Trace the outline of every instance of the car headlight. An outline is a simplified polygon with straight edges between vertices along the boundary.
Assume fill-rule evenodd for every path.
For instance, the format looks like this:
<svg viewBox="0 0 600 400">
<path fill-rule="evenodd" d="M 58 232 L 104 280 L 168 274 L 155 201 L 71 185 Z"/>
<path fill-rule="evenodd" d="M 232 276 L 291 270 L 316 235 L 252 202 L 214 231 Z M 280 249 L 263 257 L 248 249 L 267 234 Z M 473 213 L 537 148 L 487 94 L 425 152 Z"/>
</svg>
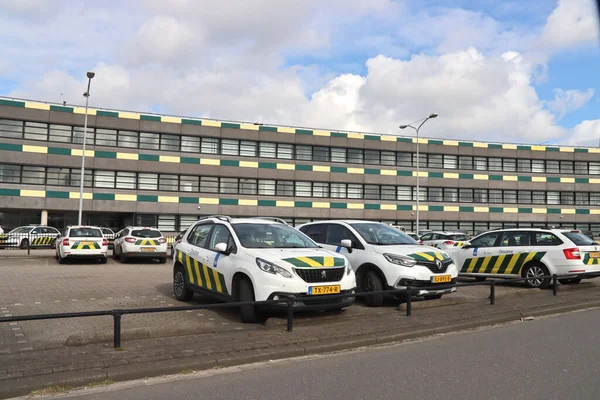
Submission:
<svg viewBox="0 0 600 400">
<path fill-rule="evenodd" d="M 387 260 L 388 262 L 399 265 L 407 267 L 411 267 L 415 265 L 416 261 L 412 258 L 406 256 L 391 254 L 384 254 L 384 256 Z"/>
<path fill-rule="evenodd" d="M 286 270 L 272 263 L 262 259 L 258 258 L 256 258 L 256 263 L 259 268 L 265 272 L 273 274 L 278 274 L 284 277 L 288 278 L 292 278 L 292 274 Z"/>
</svg>

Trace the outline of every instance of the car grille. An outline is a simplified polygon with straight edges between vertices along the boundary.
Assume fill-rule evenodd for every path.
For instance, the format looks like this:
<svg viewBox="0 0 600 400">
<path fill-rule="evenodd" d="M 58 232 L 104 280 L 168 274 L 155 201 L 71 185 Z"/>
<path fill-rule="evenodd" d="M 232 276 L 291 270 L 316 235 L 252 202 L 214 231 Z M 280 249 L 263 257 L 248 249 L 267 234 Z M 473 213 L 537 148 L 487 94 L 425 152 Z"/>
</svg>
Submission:
<svg viewBox="0 0 600 400">
<path fill-rule="evenodd" d="M 296 274 L 306 282 L 311 283 L 340 281 L 344 274 L 346 268 L 314 268 L 308 269 L 294 268 Z"/>
<path fill-rule="evenodd" d="M 456 279 L 452 279 L 450 282 L 440 283 L 432 283 L 429 281 L 419 281 L 421 280 L 410 281 L 410 284 L 411 288 L 417 288 L 422 287 L 429 288 L 437 286 L 448 286 L 456 284 Z"/>
<path fill-rule="evenodd" d="M 442 265 L 439 269 L 435 262 L 421 261 L 418 262 L 419 265 L 422 265 L 426 267 L 435 273 L 441 273 L 446 272 L 447 269 L 449 265 L 453 263 L 452 259 L 442 260 Z"/>
</svg>

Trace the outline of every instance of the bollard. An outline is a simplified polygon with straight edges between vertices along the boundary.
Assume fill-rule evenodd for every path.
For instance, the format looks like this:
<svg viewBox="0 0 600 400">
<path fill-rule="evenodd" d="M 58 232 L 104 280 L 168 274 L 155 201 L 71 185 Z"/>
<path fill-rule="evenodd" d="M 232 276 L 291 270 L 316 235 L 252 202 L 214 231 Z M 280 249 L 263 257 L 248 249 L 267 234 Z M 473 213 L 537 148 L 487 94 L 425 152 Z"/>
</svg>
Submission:
<svg viewBox="0 0 600 400">
<path fill-rule="evenodd" d="M 28 236 L 27 245 L 27 252 L 28 256 L 30 255 L 31 243 L 31 238 L 32 237 Z"/>
<path fill-rule="evenodd" d="M 553 274 L 552 276 L 553 290 L 553 296 L 557 296 L 557 274 Z"/>
<path fill-rule="evenodd" d="M 295 296 L 292 295 L 287 297 L 287 331 L 290 332 L 293 330 L 293 324 L 294 312 L 293 308 L 295 300 Z"/>
<path fill-rule="evenodd" d="M 495 303 L 495 284 L 496 284 L 495 280 L 491 280 L 490 289 L 490 305 L 494 305 Z"/>
<path fill-rule="evenodd" d="M 121 347 L 121 318 L 122 314 L 120 312 L 116 312 L 113 314 L 114 328 L 114 348 L 117 349 Z"/>
<path fill-rule="evenodd" d="M 411 316 L 412 314 L 412 291 L 410 286 L 407 286 L 407 290 L 406 288 L 408 295 L 407 294 L 406 310 L 406 316 Z"/>
</svg>

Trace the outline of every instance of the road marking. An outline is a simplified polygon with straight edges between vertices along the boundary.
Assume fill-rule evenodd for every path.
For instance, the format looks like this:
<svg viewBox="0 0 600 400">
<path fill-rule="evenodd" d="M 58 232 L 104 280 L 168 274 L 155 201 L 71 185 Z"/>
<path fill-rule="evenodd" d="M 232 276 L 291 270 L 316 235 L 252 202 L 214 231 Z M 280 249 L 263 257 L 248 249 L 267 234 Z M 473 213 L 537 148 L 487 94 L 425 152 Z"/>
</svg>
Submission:
<svg viewBox="0 0 600 400">
<path fill-rule="evenodd" d="M 229 325 L 229 323 L 223 322 L 223 323 L 220 324 L 224 325 Z"/>
<path fill-rule="evenodd" d="M 27 340 L 22 340 L 24 341 L 19 341 L 16 343 L 21 344 L 27 343 Z"/>
<path fill-rule="evenodd" d="M 6 313 L 4 314 L 11 312 L 7 310 L 2 310 L 2 313 Z"/>
<path fill-rule="evenodd" d="M 7 317 L 11 317 L 13 315 L 11 314 L 6 314 L 3 316 Z"/>
<path fill-rule="evenodd" d="M 90 298 L 90 300 L 95 300 L 95 298 Z"/>
<path fill-rule="evenodd" d="M 160 301 L 160 303 L 165 303 L 165 301 Z"/>
<path fill-rule="evenodd" d="M 203 316 L 205 314 L 196 314 L 199 316 Z"/>
<path fill-rule="evenodd" d="M 21 348 L 21 351 L 32 351 L 33 349 L 32 347 L 29 347 L 25 348 Z"/>
<path fill-rule="evenodd" d="M 8 308 L 6 307 L 0 307 L 0 310 L 5 310 Z"/>
<path fill-rule="evenodd" d="M 212 318 L 207 318 L 211 321 L 214 321 L 216 319 Z"/>
<path fill-rule="evenodd" d="M 14 326 L 19 324 L 16 322 L 11 322 L 9 325 Z"/>
<path fill-rule="evenodd" d="M 56 300 L 53 302 L 57 303 L 60 303 L 60 300 Z"/>
<path fill-rule="evenodd" d="M 235 330 L 241 330 L 244 328 L 239 327 L 235 327 Z"/>
<path fill-rule="evenodd" d="M 13 336 L 16 336 L 22 337 L 25 335 L 22 333 L 18 333 Z"/>
<path fill-rule="evenodd" d="M 125 296 L 125 299 L 130 299 L 130 297 L 129 296 Z"/>
<path fill-rule="evenodd" d="M 34 304 L 38 305 L 42 303 L 40 302 L 35 302 Z"/>
<path fill-rule="evenodd" d="M 113 299 L 113 297 L 109 297 L 106 299 Z"/>
<path fill-rule="evenodd" d="M 79 301 L 77 299 L 73 299 L 70 301 L 74 302 Z"/>
<path fill-rule="evenodd" d="M 14 327 L 10 329 L 14 330 L 12 331 L 18 331 L 22 329 L 19 327 Z"/>
<path fill-rule="evenodd" d="M 14 306 L 21 306 L 24 304 L 20 303 L 14 303 Z"/>
</svg>

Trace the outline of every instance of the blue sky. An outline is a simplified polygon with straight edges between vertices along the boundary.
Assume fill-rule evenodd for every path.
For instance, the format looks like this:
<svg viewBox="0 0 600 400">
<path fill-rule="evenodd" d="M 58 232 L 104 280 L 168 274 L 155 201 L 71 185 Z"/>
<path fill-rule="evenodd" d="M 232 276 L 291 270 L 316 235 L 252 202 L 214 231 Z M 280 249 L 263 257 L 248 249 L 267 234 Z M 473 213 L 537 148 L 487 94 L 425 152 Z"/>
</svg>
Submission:
<svg viewBox="0 0 600 400">
<path fill-rule="evenodd" d="M 598 20 L 593 0 L 525 0 L 519 1 L 467 0 L 287 0 L 230 0 L 217 3 L 207 0 L 135 0 L 125 3 L 114 0 L 102 2 L 62 0 L 0 0 L 0 45 L 4 51 L 0 64 L 0 96 L 21 97 L 45 101 L 60 101 L 62 92 L 67 103 L 82 104 L 86 70 L 96 71 L 90 101 L 93 106 L 345 130 L 399 134 L 397 125 L 416 120 L 434 111 L 441 114 L 435 123 L 427 126 L 426 136 L 535 143 L 597 144 L 600 133 L 600 97 Z"/>
</svg>

